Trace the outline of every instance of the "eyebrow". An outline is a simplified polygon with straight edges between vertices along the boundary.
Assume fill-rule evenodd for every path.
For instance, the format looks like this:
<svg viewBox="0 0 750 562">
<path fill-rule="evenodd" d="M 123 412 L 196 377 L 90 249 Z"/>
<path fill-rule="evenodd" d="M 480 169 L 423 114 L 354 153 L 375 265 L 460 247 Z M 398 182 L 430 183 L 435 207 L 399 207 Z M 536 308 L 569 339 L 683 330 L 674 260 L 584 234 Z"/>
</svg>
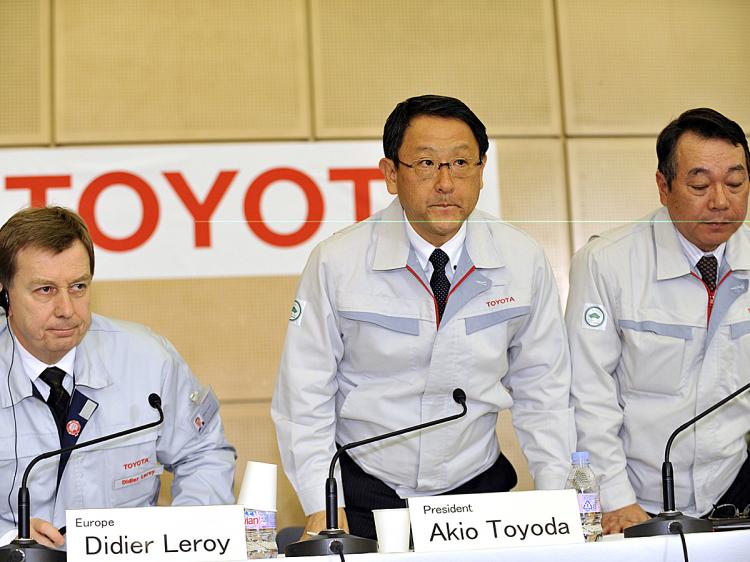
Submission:
<svg viewBox="0 0 750 562">
<path fill-rule="evenodd" d="M 34 285 L 47 286 L 58 286 L 54 281 L 42 278 L 35 278 L 31 280 L 30 284 Z M 69 286 L 75 284 L 82 282 L 89 282 L 92 280 L 92 276 L 87 273 L 69 282 Z"/>
<path fill-rule="evenodd" d="M 437 151 L 433 146 L 425 145 L 414 147 L 418 151 Z M 452 150 L 463 149 L 469 149 L 473 148 L 467 143 L 462 143 L 451 147 Z"/>
<path fill-rule="evenodd" d="M 711 172 L 707 168 L 701 167 L 695 167 L 688 171 L 687 176 L 694 176 L 703 173 L 708 174 Z M 738 164 L 729 168 L 728 168 L 727 172 L 745 171 L 745 167 L 741 164 Z"/>
</svg>

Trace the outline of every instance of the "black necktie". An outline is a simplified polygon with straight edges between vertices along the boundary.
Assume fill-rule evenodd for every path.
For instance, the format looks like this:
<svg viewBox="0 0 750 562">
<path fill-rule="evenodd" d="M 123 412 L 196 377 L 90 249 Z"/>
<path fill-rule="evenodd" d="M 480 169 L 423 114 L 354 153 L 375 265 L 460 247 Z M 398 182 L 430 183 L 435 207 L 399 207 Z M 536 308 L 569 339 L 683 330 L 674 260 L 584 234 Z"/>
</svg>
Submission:
<svg viewBox="0 0 750 562">
<path fill-rule="evenodd" d="M 52 412 L 55 418 L 58 428 L 62 431 L 66 423 L 70 396 L 63 386 L 62 382 L 65 375 L 64 371 L 56 367 L 49 367 L 42 372 L 40 377 L 50 388 L 50 393 L 47 400 L 47 404 Z"/>
<path fill-rule="evenodd" d="M 445 268 L 449 260 L 448 255 L 442 250 L 438 248 L 434 250 L 429 259 L 433 266 L 434 270 L 430 280 L 430 284 L 438 306 L 438 322 L 442 318 L 451 284 L 446 275 Z"/>
<path fill-rule="evenodd" d="M 697 263 L 696 266 L 701 275 L 704 282 L 712 293 L 716 289 L 716 284 L 718 263 L 716 257 L 712 255 L 707 256 L 703 256 Z"/>
</svg>

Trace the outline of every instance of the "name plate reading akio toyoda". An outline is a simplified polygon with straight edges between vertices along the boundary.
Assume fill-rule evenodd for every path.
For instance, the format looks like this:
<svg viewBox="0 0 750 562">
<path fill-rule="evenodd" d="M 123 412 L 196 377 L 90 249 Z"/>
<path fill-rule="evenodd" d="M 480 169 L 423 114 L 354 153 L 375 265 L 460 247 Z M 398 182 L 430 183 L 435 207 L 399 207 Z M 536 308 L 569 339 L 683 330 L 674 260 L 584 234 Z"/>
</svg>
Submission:
<svg viewBox="0 0 750 562">
<path fill-rule="evenodd" d="M 244 522 L 244 507 L 236 505 L 192 506 L 67 510 L 66 517 L 68 558 L 77 561 L 86 560 L 132 562 L 139 561 L 173 560 L 183 562 L 212 562 L 245 561 L 247 557 Z"/>
<path fill-rule="evenodd" d="M 525 546 L 530 544 L 535 546 L 580 543 L 584 542 L 576 494 L 574 490 L 556 490 L 437 496 L 408 498 L 415 552 L 482 549 Z"/>
</svg>

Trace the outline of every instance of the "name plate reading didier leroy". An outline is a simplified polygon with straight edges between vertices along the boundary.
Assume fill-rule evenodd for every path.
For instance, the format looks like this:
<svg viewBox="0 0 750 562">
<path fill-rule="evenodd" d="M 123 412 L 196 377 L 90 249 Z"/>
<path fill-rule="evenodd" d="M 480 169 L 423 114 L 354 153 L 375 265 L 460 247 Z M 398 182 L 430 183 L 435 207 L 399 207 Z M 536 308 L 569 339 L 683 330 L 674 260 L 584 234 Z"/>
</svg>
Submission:
<svg viewBox="0 0 750 562">
<path fill-rule="evenodd" d="M 218 506 L 190 506 L 68 510 L 66 514 L 67 538 L 67 552 L 70 560 L 87 560 L 131 562 L 140 561 L 173 560 L 183 562 L 198 562 L 245 561 L 247 557 L 244 522 L 244 507 L 237 505 L 222 505 Z"/>
<path fill-rule="evenodd" d="M 408 498 L 415 552 L 484 549 L 509 547 L 571 544 L 584 542 L 576 494 L 574 490 L 555 490 L 456 495 Z"/>
</svg>

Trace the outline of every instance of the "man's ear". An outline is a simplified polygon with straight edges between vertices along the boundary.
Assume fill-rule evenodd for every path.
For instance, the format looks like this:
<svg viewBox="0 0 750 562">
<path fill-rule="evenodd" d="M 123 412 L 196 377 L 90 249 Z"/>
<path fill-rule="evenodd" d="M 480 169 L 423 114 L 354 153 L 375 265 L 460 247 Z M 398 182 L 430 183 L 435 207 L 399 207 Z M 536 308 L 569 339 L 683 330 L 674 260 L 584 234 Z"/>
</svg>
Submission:
<svg viewBox="0 0 750 562">
<path fill-rule="evenodd" d="M 659 171 L 657 171 L 655 176 L 657 185 L 659 191 L 660 201 L 662 205 L 666 205 L 669 194 L 671 189 L 664 175 Z"/>
<path fill-rule="evenodd" d="M 387 158 L 382 158 L 379 163 L 379 168 L 385 179 L 388 192 L 393 195 L 398 195 L 397 178 L 397 170 L 393 161 Z"/>
</svg>

